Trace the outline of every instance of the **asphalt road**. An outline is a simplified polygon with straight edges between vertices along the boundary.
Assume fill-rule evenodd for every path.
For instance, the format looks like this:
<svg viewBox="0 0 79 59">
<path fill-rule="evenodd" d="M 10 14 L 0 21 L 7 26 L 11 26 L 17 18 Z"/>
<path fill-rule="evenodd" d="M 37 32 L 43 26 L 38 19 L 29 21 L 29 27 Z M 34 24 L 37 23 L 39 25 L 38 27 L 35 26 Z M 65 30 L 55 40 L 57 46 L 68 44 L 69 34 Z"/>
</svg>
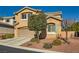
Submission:
<svg viewBox="0 0 79 59">
<path fill-rule="evenodd" d="M 11 47 L 0 45 L 0 53 L 39 53 L 37 52 L 31 51 L 20 49 Z"/>
</svg>

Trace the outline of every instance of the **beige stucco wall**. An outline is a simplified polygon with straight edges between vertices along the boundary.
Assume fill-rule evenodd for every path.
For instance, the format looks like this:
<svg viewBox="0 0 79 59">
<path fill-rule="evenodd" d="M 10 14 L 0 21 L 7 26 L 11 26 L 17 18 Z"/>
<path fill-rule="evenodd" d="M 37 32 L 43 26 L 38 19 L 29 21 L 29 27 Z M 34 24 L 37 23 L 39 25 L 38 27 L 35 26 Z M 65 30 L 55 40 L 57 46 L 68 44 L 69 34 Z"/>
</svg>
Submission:
<svg viewBox="0 0 79 59">
<path fill-rule="evenodd" d="M 68 31 L 68 36 L 67 34 L 68 38 L 73 38 L 75 33 L 75 31 Z M 66 38 L 66 32 L 64 31 L 61 32 L 61 37 Z"/>
<path fill-rule="evenodd" d="M 24 10 L 19 13 L 15 15 L 16 22 L 19 22 L 19 25 L 16 26 L 17 28 L 25 26 L 28 26 L 28 20 L 22 20 L 21 18 L 21 14 L 25 12 L 27 13 L 38 14 L 37 12 L 29 10 L 30 9 L 26 9 Z"/>
<path fill-rule="evenodd" d="M 55 33 L 51 33 L 49 34 L 47 30 L 47 35 L 46 39 L 56 39 L 58 34 L 61 34 L 61 23 L 63 22 L 52 18 L 49 18 L 47 21 L 47 23 L 55 23 L 57 27 L 57 28 Z"/>
<path fill-rule="evenodd" d="M 15 31 L 14 29 L 15 35 L 16 38 L 19 34 L 19 32 L 18 28 L 23 27 L 27 27 L 28 25 L 28 20 L 22 20 L 21 18 L 21 14 L 25 12 L 28 13 L 29 12 L 33 14 L 39 14 L 39 12 L 34 11 L 27 9 L 24 10 L 19 13 L 15 15 L 15 19 L 18 24 L 19 22 L 19 24 L 15 26 Z M 61 21 L 53 19 L 54 18 L 49 18 L 47 21 L 47 23 L 55 23 L 58 27 L 57 26 L 57 30 L 56 34 L 60 34 L 61 32 Z M 56 37 L 56 35 L 48 34 L 47 33 L 47 37 L 54 37 L 52 36 Z"/>
<path fill-rule="evenodd" d="M 61 22 L 63 21 L 56 20 L 52 18 L 49 18 L 47 21 L 47 23 L 55 23 L 57 27 L 57 28 L 56 31 L 57 29 L 56 33 L 59 34 L 61 33 Z"/>
<path fill-rule="evenodd" d="M 57 35 L 55 34 L 47 34 L 46 39 L 53 40 L 57 38 Z"/>
<path fill-rule="evenodd" d="M 24 10 L 15 15 L 15 17 L 16 23 L 20 23 L 19 24 L 15 26 L 15 31 L 14 29 L 15 37 L 18 37 L 19 35 L 19 29 L 17 28 L 26 27 L 28 26 L 28 19 L 26 20 L 21 19 L 21 14 L 24 13 L 30 13 L 35 14 L 39 14 L 39 12 L 27 9 Z"/>
</svg>

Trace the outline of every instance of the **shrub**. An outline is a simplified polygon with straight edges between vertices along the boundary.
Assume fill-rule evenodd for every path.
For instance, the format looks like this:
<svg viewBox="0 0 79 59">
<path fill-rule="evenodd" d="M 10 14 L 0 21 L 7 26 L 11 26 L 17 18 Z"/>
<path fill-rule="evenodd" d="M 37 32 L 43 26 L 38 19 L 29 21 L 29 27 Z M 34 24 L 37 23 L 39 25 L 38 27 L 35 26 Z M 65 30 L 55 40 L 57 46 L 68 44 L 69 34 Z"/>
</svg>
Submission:
<svg viewBox="0 0 79 59">
<path fill-rule="evenodd" d="M 13 38 L 14 36 L 14 34 L 4 34 L 3 36 L 2 34 L 2 39 L 4 39 Z"/>
<path fill-rule="evenodd" d="M 43 48 L 48 49 L 52 48 L 52 44 L 50 43 L 44 43 L 44 44 Z"/>
<path fill-rule="evenodd" d="M 62 41 L 57 39 L 55 40 L 54 40 L 52 44 L 56 46 L 63 44 L 62 43 Z"/>
<path fill-rule="evenodd" d="M 33 38 L 32 37 L 31 42 L 37 42 L 40 41 L 36 38 Z"/>
</svg>

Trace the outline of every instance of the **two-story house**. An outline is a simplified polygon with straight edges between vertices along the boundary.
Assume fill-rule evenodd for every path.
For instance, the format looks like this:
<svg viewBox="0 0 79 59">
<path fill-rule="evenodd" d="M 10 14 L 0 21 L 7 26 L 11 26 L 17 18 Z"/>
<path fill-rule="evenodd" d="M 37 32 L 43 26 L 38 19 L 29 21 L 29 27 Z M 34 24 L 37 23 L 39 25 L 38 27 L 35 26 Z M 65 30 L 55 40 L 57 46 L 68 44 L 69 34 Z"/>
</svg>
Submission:
<svg viewBox="0 0 79 59">
<path fill-rule="evenodd" d="M 7 34 L 5 33 L 9 33 L 13 34 L 14 32 L 14 21 L 15 21 L 13 16 L 11 17 L 2 17 L 0 20 L 0 35 Z"/>
<path fill-rule="evenodd" d="M 34 9 L 29 7 L 25 7 L 19 10 L 20 11 L 15 12 L 15 17 L 16 23 L 14 27 L 15 27 L 14 33 L 15 35 L 15 37 L 33 37 L 34 35 L 34 31 L 30 31 L 28 28 L 28 17 L 32 14 L 38 14 L 42 11 L 40 10 Z M 54 37 L 59 34 L 61 33 L 61 24 L 62 20 L 61 16 L 61 12 L 55 12 L 51 13 L 53 12 L 49 12 L 44 14 L 48 15 L 47 18 L 47 25 L 48 23 L 46 31 L 47 35 L 47 39 L 49 37 Z"/>
</svg>

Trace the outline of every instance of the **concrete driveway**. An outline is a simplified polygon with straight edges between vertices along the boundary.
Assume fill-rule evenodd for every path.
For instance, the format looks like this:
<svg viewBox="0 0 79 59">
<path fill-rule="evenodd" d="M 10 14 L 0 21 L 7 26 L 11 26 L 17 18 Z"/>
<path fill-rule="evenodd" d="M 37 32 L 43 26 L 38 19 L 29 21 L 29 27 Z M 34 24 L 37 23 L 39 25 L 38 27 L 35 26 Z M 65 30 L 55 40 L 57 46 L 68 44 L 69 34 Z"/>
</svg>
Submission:
<svg viewBox="0 0 79 59">
<path fill-rule="evenodd" d="M 17 38 L 13 38 L 9 39 L 0 40 L 0 44 L 11 45 L 16 45 L 14 46 L 18 45 L 18 46 L 24 43 L 29 41 L 31 38 L 21 37 Z"/>
</svg>

